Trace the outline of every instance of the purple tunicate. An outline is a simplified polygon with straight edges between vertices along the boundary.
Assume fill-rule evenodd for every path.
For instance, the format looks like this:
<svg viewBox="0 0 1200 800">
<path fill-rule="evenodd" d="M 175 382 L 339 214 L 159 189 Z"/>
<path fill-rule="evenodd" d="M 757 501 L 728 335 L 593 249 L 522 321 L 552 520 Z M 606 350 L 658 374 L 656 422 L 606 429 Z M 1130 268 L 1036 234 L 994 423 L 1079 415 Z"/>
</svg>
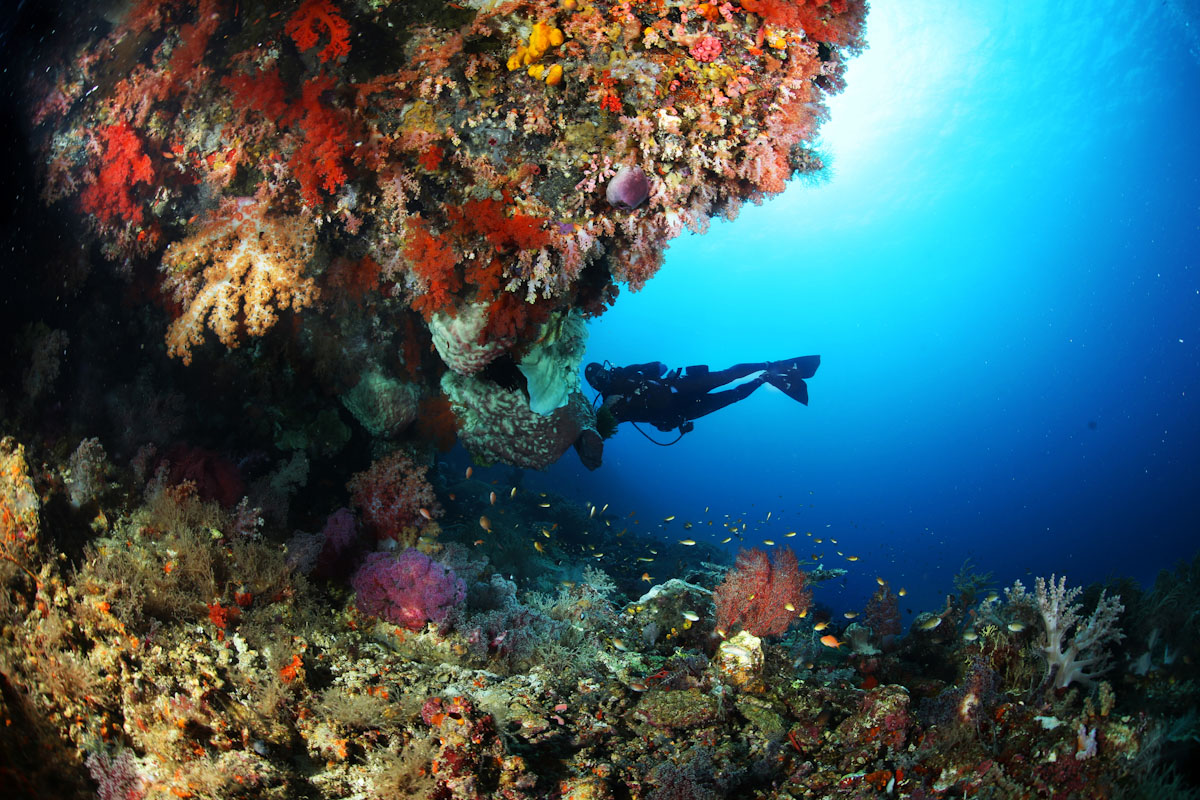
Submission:
<svg viewBox="0 0 1200 800">
<path fill-rule="evenodd" d="M 615 207 L 628 210 L 635 209 L 647 199 L 649 192 L 649 183 L 645 172 L 639 167 L 626 166 L 621 168 L 609 182 L 606 193 L 606 197 L 609 203 Z"/>
</svg>

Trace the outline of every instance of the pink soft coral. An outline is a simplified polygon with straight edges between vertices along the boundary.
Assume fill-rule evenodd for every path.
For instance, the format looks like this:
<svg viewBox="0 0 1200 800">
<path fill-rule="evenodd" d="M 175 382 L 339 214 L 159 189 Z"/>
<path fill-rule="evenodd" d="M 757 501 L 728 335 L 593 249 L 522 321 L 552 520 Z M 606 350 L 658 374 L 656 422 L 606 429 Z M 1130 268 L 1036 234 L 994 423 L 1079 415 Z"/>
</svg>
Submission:
<svg viewBox="0 0 1200 800">
<path fill-rule="evenodd" d="M 417 526 L 441 514 L 441 508 L 437 501 L 432 487 L 426 479 L 427 466 L 417 466 L 410 456 L 399 450 L 373 463 L 369 469 L 355 475 L 347 485 L 353 496 L 353 504 L 360 510 L 367 525 L 379 538 L 401 539 L 405 528 Z"/>
<path fill-rule="evenodd" d="M 359 611 L 411 630 L 421 630 L 429 621 L 442 626 L 452 610 L 465 600 L 465 583 L 452 570 L 410 547 L 398 556 L 384 552 L 376 552 L 369 555 L 352 579 Z"/>
</svg>

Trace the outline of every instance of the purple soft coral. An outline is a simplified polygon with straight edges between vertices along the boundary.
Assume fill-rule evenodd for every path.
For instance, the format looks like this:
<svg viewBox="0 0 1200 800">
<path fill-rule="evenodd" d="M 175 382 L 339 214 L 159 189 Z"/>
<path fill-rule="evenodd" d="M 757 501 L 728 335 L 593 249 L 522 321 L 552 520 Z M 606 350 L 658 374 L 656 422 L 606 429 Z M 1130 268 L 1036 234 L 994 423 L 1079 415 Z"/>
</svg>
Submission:
<svg viewBox="0 0 1200 800">
<path fill-rule="evenodd" d="M 611 205 L 617 208 L 631 210 L 636 208 L 648 199 L 649 189 L 649 183 L 645 172 L 639 167 L 626 166 L 621 168 L 609 182 L 606 192 L 606 198 Z"/>
<path fill-rule="evenodd" d="M 444 623 L 450 611 L 465 600 L 465 584 L 452 570 L 410 547 L 398 556 L 384 552 L 376 552 L 369 555 L 352 579 L 359 609 L 364 613 L 413 630 L 420 630 L 429 620 L 439 625 Z"/>
</svg>

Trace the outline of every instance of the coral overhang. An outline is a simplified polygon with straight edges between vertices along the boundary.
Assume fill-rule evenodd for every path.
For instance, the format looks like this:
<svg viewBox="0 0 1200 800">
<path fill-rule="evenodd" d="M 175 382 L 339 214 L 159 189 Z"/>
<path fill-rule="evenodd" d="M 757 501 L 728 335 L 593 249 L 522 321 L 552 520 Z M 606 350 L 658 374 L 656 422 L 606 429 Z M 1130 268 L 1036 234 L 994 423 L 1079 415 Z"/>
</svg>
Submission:
<svg viewBox="0 0 1200 800">
<path fill-rule="evenodd" d="M 842 89 L 846 60 L 861 49 L 865 0 L 724 3 L 524 0 L 459 4 L 310 0 L 272 12 L 217 0 L 141 0 L 116 24 L 100 31 L 32 79 L 47 201 L 74 201 L 112 260 L 128 270 L 162 265 L 161 279 L 182 306 L 170 305 L 169 354 L 190 361 L 210 329 L 227 348 L 268 332 L 290 306 L 291 360 L 308 358 L 314 340 L 370 341 L 373 329 L 393 331 L 387 346 L 411 353 L 412 311 L 445 330 L 460 312 L 472 315 L 473 348 L 513 363 L 572 310 L 594 317 L 613 302 L 621 282 L 636 290 L 655 275 L 671 238 L 782 191 L 790 176 L 821 167 L 811 147 L 829 95 Z M 439 394 L 446 369 L 465 373 L 461 363 L 408 359 L 403 366 L 427 397 Z M 333 265 L 336 259 L 378 263 L 378 283 L 350 296 Z M 360 374 L 389 362 L 383 345 L 354 349 Z M 228 224 L 230 208 L 253 209 L 255 225 Z M 639 184 L 614 195 L 613 186 L 633 175 Z"/>
</svg>

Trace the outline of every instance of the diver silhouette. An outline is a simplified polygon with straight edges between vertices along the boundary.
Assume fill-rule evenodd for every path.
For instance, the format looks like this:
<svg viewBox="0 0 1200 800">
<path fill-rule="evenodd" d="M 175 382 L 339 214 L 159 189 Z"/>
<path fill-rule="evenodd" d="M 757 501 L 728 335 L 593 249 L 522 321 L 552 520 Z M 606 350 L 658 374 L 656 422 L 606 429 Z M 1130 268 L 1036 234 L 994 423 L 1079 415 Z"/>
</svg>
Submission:
<svg viewBox="0 0 1200 800">
<path fill-rule="evenodd" d="M 592 362 L 585 367 L 585 379 L 603 398 L 603 406 L 617 422 L 642 422 L 651 424 L 663 432 L 678 428 L 681 436 L 694 428 L 693 421 L 747 397 L 765 382 L 771 384 L 802 404 L 808 404 L 807 379 L 814 375 L 820 363 L 820 356 L 805 356 L 785 360 L 743 363 L 715 371 L 703 365 L 670 370 L 661 361 L 620 367 Z M 751 380 L 728 389 L 714 392 L 717 388 L 756 372 L 762 373 Z"/>
</svg>

